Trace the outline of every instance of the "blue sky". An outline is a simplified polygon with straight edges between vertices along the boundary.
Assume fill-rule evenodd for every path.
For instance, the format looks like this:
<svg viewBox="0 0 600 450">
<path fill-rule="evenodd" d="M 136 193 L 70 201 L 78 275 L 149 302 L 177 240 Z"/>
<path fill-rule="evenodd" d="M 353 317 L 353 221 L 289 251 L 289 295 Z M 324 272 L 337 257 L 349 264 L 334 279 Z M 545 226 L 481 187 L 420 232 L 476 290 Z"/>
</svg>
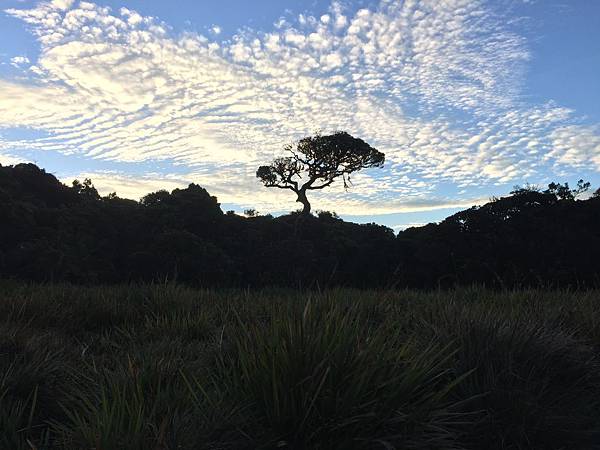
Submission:
<svg viewBox="0 0 600 450">
<path fill-rule="evenodd" d="M 225 209 L 281 213 L 298 207 L 287 192 L 273 192 L 262 187 L 254 175 L 256 167 L 281 154 L 283 145 L 317 131 L 347 130 L 386 153 L 386 166 L 356 175 L 353 188 L 346 193 L 339 184 L 312 196 L 313 208 L 332 210 L 353 221 L 375 221 L 398 229 L 439 220 L 457 210 L 509 192 L 515 184 L 587 180 L 600 187 L 600 5 L 591 1 L 479 0 L 358 0 L 338 1 L 312 0 L 200 1 L 110 0 L 94 2 L 0 0 L 0 164 L 31 160 L 66 181 L 89 175 L 100 190 L 134 198 L 156 189 L 180 187 L 195 181 L 217 196 Z"/>
</svg>

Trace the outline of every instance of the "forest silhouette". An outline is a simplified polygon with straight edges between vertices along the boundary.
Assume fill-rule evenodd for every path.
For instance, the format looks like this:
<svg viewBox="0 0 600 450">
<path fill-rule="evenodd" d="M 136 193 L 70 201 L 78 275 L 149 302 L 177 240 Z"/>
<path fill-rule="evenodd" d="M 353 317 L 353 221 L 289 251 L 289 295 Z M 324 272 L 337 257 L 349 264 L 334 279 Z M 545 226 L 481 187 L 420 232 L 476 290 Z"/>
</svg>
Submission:
<svg viewBox="0 0 600 450">
<path fill-rule="evenodd" d="M 138 281 L 180 282 L 201 286 L 257 287 L 274 285 L 300 288 L 341 286 L 354 287 L 406 287 L 433 288 L 477 284 L 500 288 L 517 287 L 598 287 L 600 270 L 600 191 L 585 200 L 575 198 L 591 186 L 581 181 L 575 189 L 565 184 L 553 183 L 543 190 L 529 186 L 515 189 L 510 195 L 457 213 L 438 223 L 394 233 L 392 229 L 376 224 L 357 224 L 344 221 L 331 212 L 320 212 L 316 215 L 294 212 L 280 217 L 264 216 L 245 217 L 221 210 L 217 198 L 196 184 L 170 192 L 163 190 L 146 195 L 139 202 L 120 198 L 116 194 L 100 197 L 91 180 L 75 181 L 72 186 L 63 185 L 57 178 L 32 164 L 0 167 L 0 277 L 22 280 L 85 283 L 114 283 Z"/>
</svg>

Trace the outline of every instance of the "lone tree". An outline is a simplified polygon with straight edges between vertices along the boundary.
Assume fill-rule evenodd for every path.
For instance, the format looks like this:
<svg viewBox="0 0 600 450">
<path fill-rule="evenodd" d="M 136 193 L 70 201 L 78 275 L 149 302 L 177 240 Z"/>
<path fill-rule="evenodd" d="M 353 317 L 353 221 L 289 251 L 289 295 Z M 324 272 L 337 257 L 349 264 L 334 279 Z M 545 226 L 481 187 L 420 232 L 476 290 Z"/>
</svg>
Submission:
<svg viewBox="0 0 600 450">
<path fill-rule="evenodd" d="M 271 187 L 291 190 L 298 196 L 296 201 L 303 204 L 303 215 L 310 215 L 311 207 L 306 194 L 310 190 L 319 190 L 331 185 L 337 177 L 342 177 L 345 190 L 350 186 L 350 175 L 364 168 L 377 167 L 382 167 L 385 160 L 385 155 L 372 147 L 361 139 L 356 138 L 345 132 L 337 132 L 331 135 L 323 136 L 319 134 L 301 139 L 297 143 L 288 145 L 284 148 L 291 156 L 276 158 L 269 166 L 259 166 L 256 175 L 266 187 Z"/>
</svg>

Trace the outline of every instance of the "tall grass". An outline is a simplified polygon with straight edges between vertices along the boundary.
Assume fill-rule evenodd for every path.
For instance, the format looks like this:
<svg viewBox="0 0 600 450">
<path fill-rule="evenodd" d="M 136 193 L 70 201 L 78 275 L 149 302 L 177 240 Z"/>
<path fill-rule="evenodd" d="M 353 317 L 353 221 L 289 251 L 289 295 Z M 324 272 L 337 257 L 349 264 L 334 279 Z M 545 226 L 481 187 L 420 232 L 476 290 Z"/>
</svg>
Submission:
<svg viewBox="0 0 600 450">
<path fill-rule="evenodd" d="M 600 409 L 600 373 L 597 356 L 590 346 L 575 339 L 572 331 L 548 327 L 531 317 L 507 318 L 497 314 L 495 310 L 486 310 L 479 306 L 468 308 L 445 305 L 438 308 L 425 322 L 436 340 L 446 343 L 450 338 L 456 342 L 453 366 L 457 374 L 471 372 L 453 393 L 460 399 L 473 398 L 466 405 L 470 411 L 479 411 L 466 431 L 465 445 L 469 448 L 505 449 L 558 448 L 557 443 L 569 443 L 568 448 L 591 448 L 600 441 L 597 416 Z"/>
<path fill-rule="evenodd" d="M 57 438 L 66 448 L 83 448 L 106 449 L 119 448 L 135 450 L 177 448 L 180 428 L 180 407 L 186 405 L 186 398 L 184 389 L 177 389 L 178 379 L 169 375 L 160 367 L 161 361 L 147 362 L 138 362 L 128 359 L 125 365 L 109 369 L 90 368 L 87 375 L 78 379 L 72 390 L 65 396 L 63 405 L 65 420 L 61 422 L 57 421 L 52 424 Z"/>
<path fill-rule="evenodd" d="M 248 447 L 266 443 L 275 447 L 304 448 L 362 448 L 376 445 L 403 448 L 451 448 L 453 440 L 450 424 L 453 419 L 448 395 L 458 380 L 448 380 L 448 361 L 453 355 L 444 348 L 432 347 L 421 353 L 398 335 L 385 335 L 364 324 L 364 318 L 358 306 L 343 308 L 330 299 L 318 301 L 308 301 L 302 311 L 296 308 L 274 314 L 267 323 L 245 321 L 238 316 L 238 327 L 229 335 L 231 348 L 221 354 L 209 384 L 204 386 L 197 379 L 191 387 L 196 399 L 199 391 L 210 403 L 212 394 L 227 399 L 238 407 L 237 425 L 241 435 L 248 438 Z"/>
<path fill-rule="evenodd" d="M 495 292 L 474 288 L 445 292 L 332 290 L 328 292 L 200 290 L 168 285 L 148 285 L 87 288 L 63 285 L 44 286 L 5 284 L 0 289 L 0 449 L 95 449 L 240 449 L 249 448 L 332 449 L 600 449 L 600 292 L 525 291 Z"/>
</svg>

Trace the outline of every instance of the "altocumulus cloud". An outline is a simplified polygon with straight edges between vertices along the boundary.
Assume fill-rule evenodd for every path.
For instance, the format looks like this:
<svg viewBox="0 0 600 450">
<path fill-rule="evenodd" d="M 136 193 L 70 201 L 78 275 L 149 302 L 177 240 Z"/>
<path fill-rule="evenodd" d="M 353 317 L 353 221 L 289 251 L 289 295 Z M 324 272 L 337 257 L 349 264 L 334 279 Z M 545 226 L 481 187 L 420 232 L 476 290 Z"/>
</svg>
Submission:
<svg viewBox="0 0 600 450">
<path fill-rule="evenodd" d="M 187 168 L 187 175 L 151 174 L 135 177 L 110 172 L 89 174 L 103 187 L 134 197 L 161 184 L 174 187 L 188 181 L 199 182 L 224 202 L 278 211 L 295 207 L 286 193 L 261 191 L 254 177 L 255 167 L 278 155 L 283 144 L 320 129 L 326 132 L 343 129 L 363 138 L 387 154 L 386 169 L 357 175 L 353 192 L 346 194 L 340 186 L 319 194 L 319 206 L 343 213 L 382 213 L 467 204 L 467 198 L 446 200 L 439 186 L 454 186 L 458 189 L 538 178 L 545 171 L 591 166 L 600 171 L 600 129 L 580 124 L 574 112 L 552 103 L 529 105 L 520 100 L 521 86 L 530 55 L 524 38 L 503 22 L 502 13 L 494 2 L 470 0 L 384 0 L 371 9 L 351 10 L 336 2 L 319 17 L 302 15 L 281 20 L 269 32 L 245 29 L 228 42 L 192 33 L 175 33 L 164 23 L 125 8 L 115 10 L 85 1 L 53 0 L 29 9 L 12 9 L 5 12 L 23 20 L 37 37 L 41 52 L 37 62 L 18 61 L 24 73 L 17 79 L 0 79 L 0 128 L 28 127 L 46 132 L 43 138 L 0 140 L 4 161 L 15 161 L 22 147 L 124 162 L 166 161 Z"/>
</svg>

